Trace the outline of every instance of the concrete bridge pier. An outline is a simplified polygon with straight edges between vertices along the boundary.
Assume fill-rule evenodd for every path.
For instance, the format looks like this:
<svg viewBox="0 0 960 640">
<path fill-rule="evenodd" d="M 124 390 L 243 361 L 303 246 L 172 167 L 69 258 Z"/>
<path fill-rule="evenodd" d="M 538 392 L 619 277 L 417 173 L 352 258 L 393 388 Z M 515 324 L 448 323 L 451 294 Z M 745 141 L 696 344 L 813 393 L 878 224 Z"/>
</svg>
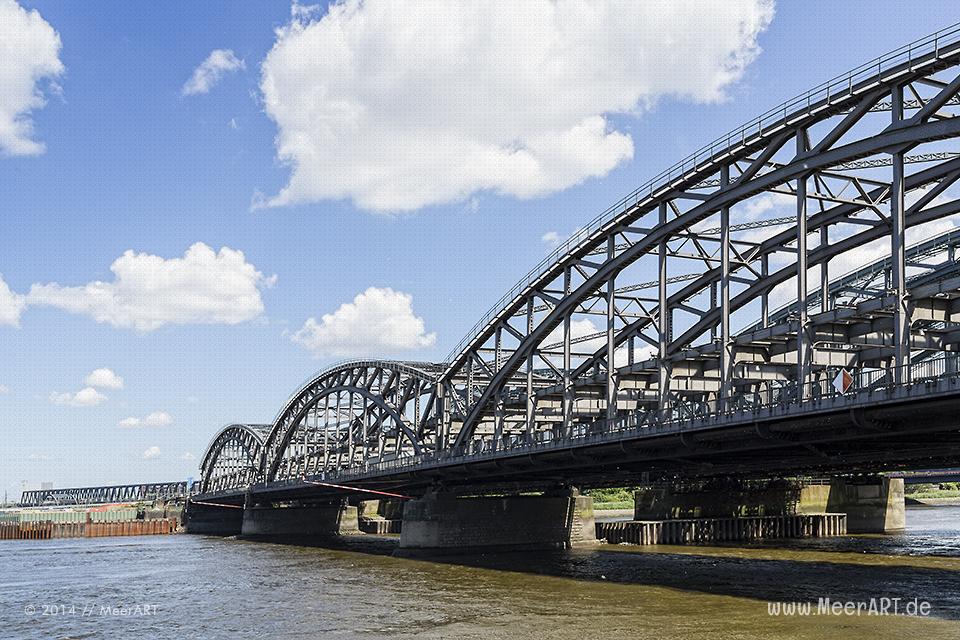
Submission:
<svg viewBox="0 0 960 640">
<path fill-rule="evenodd" d="M 188 501 L 183 514 L 183 521 L 186 532 L 191 534 L 221 536 L 235 536 L 241 533 L 244 511 L 241 507 L 234 508 L 227 506 L 215 506 Z"/>
<path fill-rule="evenodd" d="M 709 485 L 696 489 L 659 486 L 641 488 L 635 494 L 635 521 L 664 521 L 695 518 L 729 518 L 834 513 L 846 513 L 847 533 L 893 533 L 905 528 L 904 484 L 902 479 L 877 476 L 858 477 L 836 477 L 825 483 L 803 482 L 785 480 L 722 485 Z"/>
<path fill-rule="evenodd" d="M 574 488 L 540 495 L 461 497 L 441 492 L 430 492 L 422 497 L 405 503 L 398 556 L 437 553 L 458 553 L 570 547 L 597 543 L 592 498 L 580 495 Z"/>
<path fill-rule="evenodd" d="M 826 503 L 826 510 L 847 513 L 847 529 L 849 533 L 894 533 L 905 529 L 905 509 L 904 482 L 902 478 L 871 477 L 854 479 L 834 480 L 831 484 Z"/>
<path fill-rule="evenodd" d="M 256 539 L 268 539 L 326 537 L 359 534 L 357 507 L 338 502 L 327 504 L 299 504 L 287 505 L 259 504 L 249 505 L 243 510 L 242 518 L 241 537 Z"/>
</svg>

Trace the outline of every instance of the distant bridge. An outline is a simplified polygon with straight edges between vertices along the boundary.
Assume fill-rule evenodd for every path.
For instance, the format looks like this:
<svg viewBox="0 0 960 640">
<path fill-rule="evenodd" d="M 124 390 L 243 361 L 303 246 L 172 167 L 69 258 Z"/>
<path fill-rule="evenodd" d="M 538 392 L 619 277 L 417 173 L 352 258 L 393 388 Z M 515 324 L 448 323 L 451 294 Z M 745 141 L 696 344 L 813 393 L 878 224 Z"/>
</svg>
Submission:
<svg viewBox="0 0 960 640">
<path fill-rule="evenodd" d="M 917 484 L 936 484 L 948 482 L 960 482 L 960 469 L 929 469 L 931 470 L 897 472 L 889 474 L 892 477 L 901 477 L 906 485 Z"/>
<path fill-rule="evenodd" d="M 529 488 L 571 482 L 582 486 L 623 485 L 650 476 L 870 471 L 952 466 L 960 452 L 960 268 L 957 264 L 960 162 L 960 27 L 954 26 L 889 53 L 759 116 L 646 183 L 589 223 L 527 275 L 488 312 L 443 363 L 366 360 L 340 363 L 320 372 L 291 396 L 270 425 L 230 425 L 216 435 L 203 459 L 201 498 L 240 504 L 246 495 L 279 501 L 341 492 L 335 485 L 421 492 L 428 486 Z"/>
<path fill-rule="evenodd" d="M 189 487 L 187 481 L 177 482 L 75 488 L 49 489 L 26 491 L 21 494 L 20 506 L 48 506 L 101 504 L 165 500 L 185 498 L 199 490 L 200 481 L 193 482 Z"/>
</svg>

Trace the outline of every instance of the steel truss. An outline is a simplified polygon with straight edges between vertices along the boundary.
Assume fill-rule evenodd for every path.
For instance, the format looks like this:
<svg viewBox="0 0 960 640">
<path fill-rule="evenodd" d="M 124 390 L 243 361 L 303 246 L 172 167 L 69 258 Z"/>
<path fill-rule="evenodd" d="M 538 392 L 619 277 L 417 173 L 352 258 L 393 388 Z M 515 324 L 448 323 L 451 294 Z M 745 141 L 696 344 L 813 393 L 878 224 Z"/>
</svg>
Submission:
<svg viewBox="0 0 960 640">
<path fill-rule="evenodd" d="M 190 486 L 185 482 L 178 482 L 74 488 L 51 489 L 24 491 L 21 497 L 20 506 L 78 505 L 167 500 L 185 497 L 200 490 L 200 482 L 195 482 Z"/>
<path fill-rule="evenodd" d="M 201 485 L 204 492 L 214 491 L 239 486 L 246 486 L 260 479 L 259 467 L 264 440 L 269 436 L 272 425 L 256 424 L 233 424 L 225 427 L 216 434 L 207 448 L 201 464 Z"/>
</svg>

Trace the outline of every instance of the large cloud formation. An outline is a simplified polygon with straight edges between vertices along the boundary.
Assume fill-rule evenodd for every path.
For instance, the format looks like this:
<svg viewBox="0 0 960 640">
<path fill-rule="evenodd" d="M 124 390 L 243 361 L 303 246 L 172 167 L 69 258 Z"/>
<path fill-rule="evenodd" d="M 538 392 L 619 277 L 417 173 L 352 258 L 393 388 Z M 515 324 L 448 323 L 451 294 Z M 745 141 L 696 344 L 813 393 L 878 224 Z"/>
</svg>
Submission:
<svg viewBox="0 0 960 640">
<path fill-rule="evenodd" d="M 292 336 L 292 340 L 312 352 L 316 357 L 333 356 L 372 356 L 381 353 L 391 353 L 432 346 L 436 340 L 436 333 L 426 333 L 423 319 L 415 315 L 412 306 L 412 296 L 387 288 L 371 287 L 356 296 L 352 302 L 343 304 L 333 313 L 323 315 L 319 323 L 313 316 Z"/>
<path fill-rule="evenodd" d="M 319 18 L 295 4 L 291 23 L 277 31 L 277 40 L 263 63 L 261 85 L 266 111 L 279 127 L 276 141 L 278 157 L 293 168 L 288 185 L 263 204 L 273 206 L 327 199 L 351 199 L 361 208 L 382 211 L 414 210 L 424 206 L 461 200 L 482 189 L 527 199 L 556 191 L 607 173 L 634 154 L 631 136 L 613 129 L 608 114 L 636 114 L 664 95 L 702 102 L 718 101 L 759 52 L 757 38 L 773 18 L 772 0 L 641 2 L 630 0 L 539 0 L 492 4 L 475 0 L 428 4 L 414 0 L 348 0 L 335 3 Z"/>
<path fill-rule="evenodd" d="M 0 82 L 0 152 L 10 155 L 34 155 L 44 152 L 44 144 L 33 139 L 33 125 L 30 112 L 45 105 L 44 93 L 40 84 L 46 79 L 52 82 L 63 73 L 64 67 L 59 58 L 61 43 L 59 35 L 42 17 L 37 10 L 27 11 L 13 0 L 0 0 Z"/>
<path fill-rule="evenodd" d="M 115 278 L 112 282 L 95 281 L 82 286 L 63 286 L 59 284 L 34 284 L 26 298 L 27 304 L 54 306 L 73 313 L 89 315 L 99 322 L 146 332 L 168 324 L 236 324 L 259 316 L 264 308 L 261 296 L 261 288 L 272 286 L 275 277 L 267 278 L 245 259 L 243 252 L 224 247 L 217 252 L 202 242 L 191 245 L 182 258 L 165 259 L 159 256 L 128 250 L 110 265 Z"/>
</svg>

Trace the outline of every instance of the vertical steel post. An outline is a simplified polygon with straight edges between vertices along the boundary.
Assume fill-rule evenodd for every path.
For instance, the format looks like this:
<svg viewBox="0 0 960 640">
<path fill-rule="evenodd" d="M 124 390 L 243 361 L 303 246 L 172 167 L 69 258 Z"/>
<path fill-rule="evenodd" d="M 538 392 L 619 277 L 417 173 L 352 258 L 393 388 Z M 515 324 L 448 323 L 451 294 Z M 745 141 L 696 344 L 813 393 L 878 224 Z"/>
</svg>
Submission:
<svg viewBox="0 0 960 640">
<path fill-rule="evenodd" d="M 379 462 L 383 461 L 386 444 L 387 431 L 385 427 L 386 411 L 382 409 L 379 409 L 376 424 L 378 425 L 377 434 L 378 448 L 377 457 Z M 397 428 L 397 441 L 399 441 L 400 428 L 398 423 Z M 404 409 L 400 408 L 400 412 Z"/>
<path fill-rule="evenodd" d="M 892 177 L 890 207 L 891 235 L 891 286 L 895 297 L 894 322 L 894 384 L 901 384 L 910 380 L 909 369 L 911 360 L 910 337 L 911 315 L 905 281 L 905 222 L 904 199 L 904 157 L 902 152 L 892 153 Z M 892 118 L 894 124 L 903 120 L 903 86 L 894 86 L 891 92 Z"/>
<path fill-rule="evenodd" d="M 328 439 L 329 423 L 329 394 L 324 397 L 324 417 L 323 448 L 324 452 L 323 457 L 323 471 L 327 471 L 329 464 L 329 443 Z"/>
<path fill-rule="evenodd" d="M 658 404 L 661 411 L 667 408 L 669 397 L 670 371 L 667 352 L 670 336 L 670 330 L 671 312 L 668 308 L 667 287 L 668 272 L 667 251 L 667 241 L 665 237 L 659 244 L 658 251 L 658 344 Z M 659 225 L 664 226 L 667 221 L 667 204 L 664 200 L 659 206 Z"/>
<path fill-rule="evenodd" d="M 360 463 L 365 465 L 369 453 L 368 448 L 368 422 L 370 417 L 369 410 L 369 403 L 366 397 L 361 394 L 358 394 L 363 404 L 359 426 L 360 436 Z"/>
<path fill-rule="evenodd" d="M 709 291 L 710 301 L 710 311 L 711 313 L 717 309 L 718 289 L 716 282 L 711 282 Z M 715 324 L 710 326 L 710 338 L 711 342 L 715 342 L 717 338 L 717 325 Z"/>
<path fill-rule="evenodd" d="M 299 454 L 297 463 L 296 474 L 297 476 L 301 476 L 305 473 L 306 467 L 307 439 L 309 428 L 309 411 L 305 413 L 300 425 L 301 432 L 300 435 Z"/>
<path fill-rule="evenodd" d="M 767 327 L 769 324 L 769 289 L 764 289 L 761 295 L 761 318 L 763 327 Z M 761 277 L 766 282 L 769 272 L 769 254 L 764 253 L 761 258 Z"/>
<path fill-rule="evenodd" d="M 730 206 L 723 206 L 720 212 L 721 260 L 720 307 L 721 312 L 720 333 L 720 388 L 717 405 L 718 411 L 726 410 L 727 399 L 732 395 L 733 360 L 732 347 L 732 337 L 730 333 L 730 278 L 731 268 L 730 259 L 731 255 L 730 244 Z M 729 165 L 723 165 L 720 170 L 720 190 L 724 189 L 730 184 Z"/>
<path fill-rule="evenodd" d="M 573 398 L 573 391 L 571 381 L 571 370 L 572 366 L 571 357 L 571 314 L 564 316 L 563 325 L 563 361 L 562 368 L 563 372 L 562 381 L 563 386 L 562 407 L 562 428 L 564 437 L 570 437 L 572 428 Z M 570 296 L 571 287 L 571 267 L 567 266 L 564 270 L 564 278 L 563 285 L 564 297 Z"/>
<path fill-rule="evenodd" d="M 829 258 L 821 262 L 820 269 L 820 284 L 821 312 L 825 313 L 830 310 L 829 289 Z M 825 225 L 820 228 L 820 247 L 826 247 L 829 243 L 829 237 L 828 226 Z"/>
<path fill-rule="evenodd" d="M 465 394 L 465 398 L 468 411 L 470 406 L 472 405 L 474 381 L 474 354 L 472 351 L 468 353 L 466 362 L 467 372 L 467 377 Z"/>
<path fill-rule="evenodd" d="M 504 415 L 504 402 L 501 393 L 498 393 L 495 399 L 494 422 L 494 441 L 493 446 L 494 450 L 498 450 L 501 446 L 503 437 Z M 501 369 L 502 346 L 502 326 L 498 325 L 495 332 L 495 345 L 494 368 L 495 373 Z"/>
<path fill-rule="evenodd" d="M 436 386 L 435 397 L 436 429 L 436 452 L 440 452 L 445 448 L 444 435 L 444 425 L 446 421 L 446 414 L 447 410 L 445 398 L 445 388 L 442 382 L 437 382 Z"/>
<path fill-rule="evenodd" d="M 356 417 L 354 411 L 354 394 L 351 390 L 348 395 L 348 409 L 349 413 L 348 430 L 349 437 L 348 460 L 348 467 L 354 466 L 355 461 L 355 456 L 356 452 L 355 445 L 356 438 L 355 433 L 355 428 Z"/>
<path fill-rule="evenodd" d="M 528 443 L 533 441 L 535 410 L 533 386 L 534 356 L 534 352 L 532 348 L 527 356 L 526 369 L 526 440 Z M 533 332 L 534 324 L 534 309 L 533 296 L 527 301 L 526 320 L 526 330 L 528 335 Z"/>
<path fill-rule="evenodd" d="M 797 178 L 796 198 L 797 216 L 796 238 L 797 248 L 797 292 L 798 314 L 797 349 L 797 399 L 803 401 L 807 395 L 806 383 L 810 372 L 810 361 L 808 327 L 807 284 L 808 257 L 807 252 L 807 176 L 803 175 Z M 800 127 L 796 134 L 796 152 L 798 157 L 806 152 L 808 147 L 806 130 Z"/>
<path fill-rule="evenodd" d="M 342 393 L 338 390 L 336 393 L 336 411 L 335 415 L 336 421 L 336 434 L 335 436 L 337 448 L 336 463 L 336 468 L 339 470 L 342 466 L 343 447 L 341 441 L 342 432 L 341 427 L 341 397 Z"/>
<path fill-rule="evenodd" d="M 606 333 L 607 353 L 606 392 L 606 416 L 608 421 L 612 421 L 616 416 L 617 406 L 617 393 L 615 371 L 615 282 L 616 274 L 612 274 L 607 283 Z M 607 260 L 613 260 L 615 251 L 615 237 L 612 233 L 607 240 Z"/>
</svg>

